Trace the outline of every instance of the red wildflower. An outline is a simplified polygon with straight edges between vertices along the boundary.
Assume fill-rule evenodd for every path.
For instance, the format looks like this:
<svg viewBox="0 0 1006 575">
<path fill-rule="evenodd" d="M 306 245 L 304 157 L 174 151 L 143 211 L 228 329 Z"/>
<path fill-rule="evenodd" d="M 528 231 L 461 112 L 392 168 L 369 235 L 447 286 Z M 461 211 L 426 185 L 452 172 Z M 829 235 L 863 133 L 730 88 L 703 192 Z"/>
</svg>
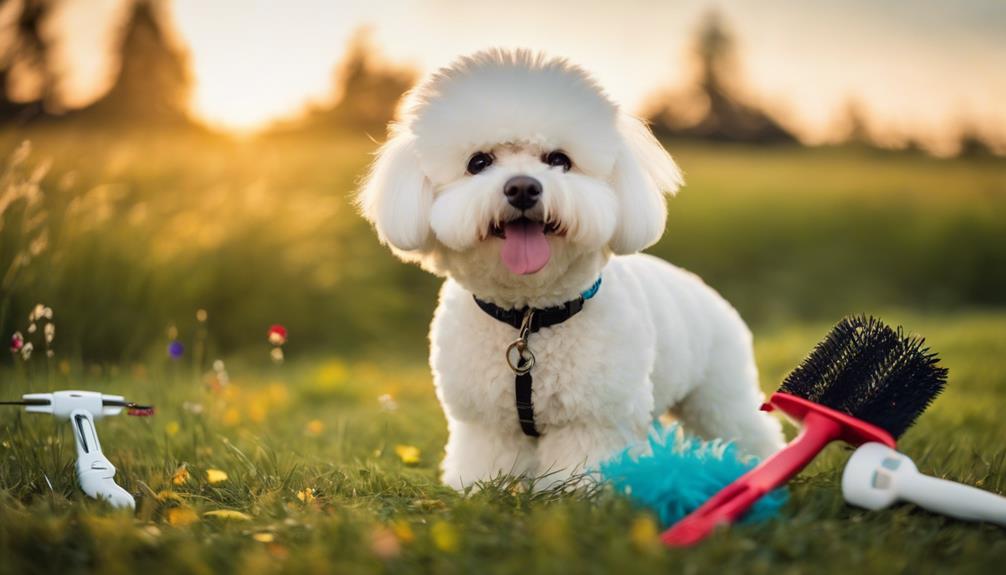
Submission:
<svg viewBox="0 0 1006 575">
<path fill-rule="evenodd" d="M 286 328 L 279 324 L 273 324 L 268 331 L 268 339 L 271 344 L 277 346 L 281 346 L 286 342 L 288 333 Z"/>
</svg>

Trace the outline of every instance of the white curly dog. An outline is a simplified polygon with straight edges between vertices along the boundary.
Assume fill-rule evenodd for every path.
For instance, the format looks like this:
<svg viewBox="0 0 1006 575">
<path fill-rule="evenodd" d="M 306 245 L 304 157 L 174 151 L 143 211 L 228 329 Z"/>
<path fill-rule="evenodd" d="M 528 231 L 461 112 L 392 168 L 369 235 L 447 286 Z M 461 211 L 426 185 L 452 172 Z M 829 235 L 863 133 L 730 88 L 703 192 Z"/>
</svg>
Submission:
<svg viewBox="0 0 1006 575">
<path fill-rule="evenodd" d="M 358 195 L 359 206 L 380 237 L 398 256 L 446 279 L 430 331 L 432 371 L 449 430 L 441 480 L 458 489 L 501 475 L 540 477 L 536 487 L 554 486 L 645 437 L 654 418 L 669 411 L 694 433 L 736 441 L 744 452 L 764 457 L 783 445 L 779 422 L 762 412 L 750 332 L 734 309 L 698 277 L 654 257 L 635 254 L 659 240 L 666 223 L 665 194 L 673 194 L 683 182 L 676 164 L 641 121 L 621 111 L 585 71 L 565 61 L 526 51 L 489 50 L 461 59 L 424 80 L 410 92 Z M 515 342 L 529 310 L 533 310 L 524 342 Z"/>
</svg>

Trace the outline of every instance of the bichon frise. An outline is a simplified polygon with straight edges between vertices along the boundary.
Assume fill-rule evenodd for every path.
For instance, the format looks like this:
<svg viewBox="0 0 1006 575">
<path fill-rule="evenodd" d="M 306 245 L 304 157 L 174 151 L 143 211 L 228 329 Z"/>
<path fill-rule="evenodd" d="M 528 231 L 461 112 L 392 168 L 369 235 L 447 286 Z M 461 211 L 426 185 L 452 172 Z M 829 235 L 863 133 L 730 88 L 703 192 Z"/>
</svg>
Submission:
<svg viewBox="0 0 1006 575">
<path fill-rule="evenodd" d="M 673 194 L 683 182 L 678 167 L 641 121 L 621 111 L 586 72 L 568 62 L 525 51 L 490 50 L 466 57 L 432 75 L 410 92 L 358 195 L 359 206 L 382 240 L 400 257 L 446 278 L 430 331 L 432 371 L 449 429 L 442 480 L 456 489 L 500 475 L 549 476 L 539 486 L 552 485 L 588 469 L 626 446 L 644 438 L 654 418 L 669 411 L 698 435 L 733 440 L 747 453 L 765 457 L 783 445 L 779 422 L 762 412 L 750 332 L 734 309 L 696 276 L 656 258 L 635 254 L 659 240 L 667 220 L 664 194 Z"/>
</svg>

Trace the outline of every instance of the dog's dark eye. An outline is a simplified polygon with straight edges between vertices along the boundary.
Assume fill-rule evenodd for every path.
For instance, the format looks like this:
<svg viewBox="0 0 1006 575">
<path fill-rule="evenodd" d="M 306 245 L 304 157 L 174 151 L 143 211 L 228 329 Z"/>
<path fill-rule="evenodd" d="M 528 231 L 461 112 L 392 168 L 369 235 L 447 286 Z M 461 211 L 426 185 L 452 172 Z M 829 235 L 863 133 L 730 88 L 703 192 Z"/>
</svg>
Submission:
<svg viewBox="0 0 1006 575">
<path fill-rule="evenodd" d="M 483 152 L 476 152 L 469 160 L 467 166 L 467 172 L 473 175 L 478 174 L 490 166 L 493 162 L 493 157 L 491 154 Z"/>
<path fill-rule="evenodd" d="M 560 151 L 553 151 L 546 154 L 541 158 L 543 162 L 552 167 L 561 167 L 565 171 L 569 171 L 572 166 L 572 161 L 566 154 Z"/>
</svg>

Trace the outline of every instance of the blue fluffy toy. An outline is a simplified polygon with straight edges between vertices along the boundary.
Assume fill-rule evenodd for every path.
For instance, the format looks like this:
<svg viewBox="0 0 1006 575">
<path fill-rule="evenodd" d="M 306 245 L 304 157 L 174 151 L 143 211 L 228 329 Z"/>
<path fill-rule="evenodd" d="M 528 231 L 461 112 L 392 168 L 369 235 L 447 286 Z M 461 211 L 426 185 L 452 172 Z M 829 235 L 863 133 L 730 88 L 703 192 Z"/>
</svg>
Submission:
<svg viewBox="0 0 1006 575">
<path fill-rule="evenodd" d="M 696 509 L 715 494 L 759 463 L 756 458 L 741 459 L 734 444 L 718 440 L 705 441 L 685 433 L 676 423 L 666 427 L 656 422 L 646 445 L 631 447 L 599 466 L 602 476 L 619 493 L 627 496 L 634 501 L 655 511 L 663 525 L 670 526 Z M 781 487 L 760 499 L 745 517 L 746 522 L 765 520 L 776 515 L 787 499 L 787 491 Z"/>
</svg>

